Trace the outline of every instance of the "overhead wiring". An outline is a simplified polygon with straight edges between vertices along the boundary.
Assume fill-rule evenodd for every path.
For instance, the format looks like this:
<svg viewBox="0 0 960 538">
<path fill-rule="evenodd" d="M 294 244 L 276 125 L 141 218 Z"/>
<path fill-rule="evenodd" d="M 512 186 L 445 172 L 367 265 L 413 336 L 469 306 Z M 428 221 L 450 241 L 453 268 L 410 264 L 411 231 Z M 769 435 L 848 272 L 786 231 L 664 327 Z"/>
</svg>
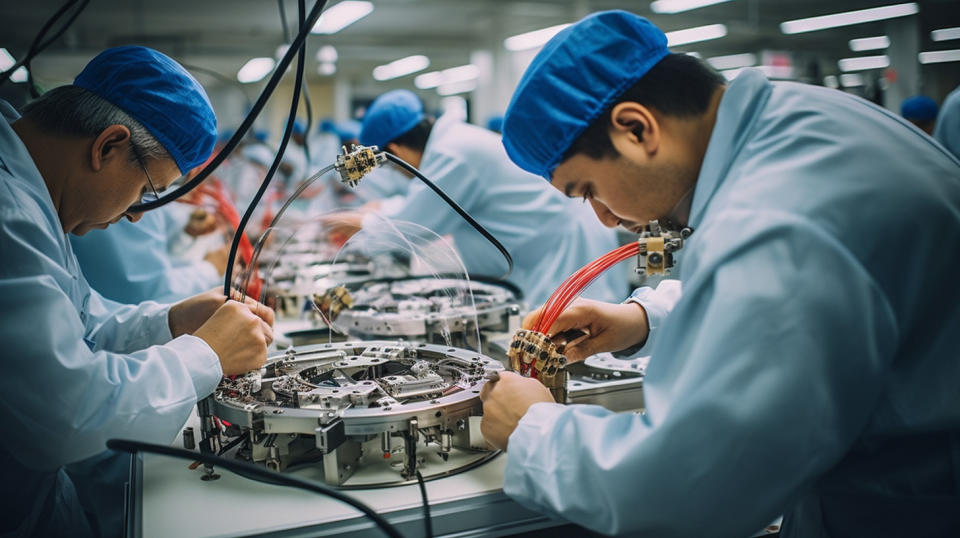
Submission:
<svg viewBox="0 0 960 538">
<path fill-rule="evenodd" d="M 106 442 L 109 449 L 130 453 L 143 452 L 179 458 L 191 461 L 199 461 L 206 464 L 219 466 L 245 476 L 253 477 L 271 483 L 310 491 L 333 498 L 356 509 L 373 521 L 375 525 L 391 538 L 402 538 L 400 532 L 387 520 L 366 504 L 348 495 L 326 485 L 273 471 L 241 461 L 221 457 L 208 453 L 198 452 L 167 446 L 120 439 L 111 439 Z"/>
<path fill-rule="evenodd" d="M 90 0 L 70 0 L 63 5 L 47 21 L 35 37 L 26 54 L 10 68 L 0 74 L 0 85 L 6 82 L 16 70 L 26 66 L 31 94 L 35 97 L 39 96 L 33 78 L 31 64 L 32 59 L 54 42 L 68 29 L 88 4 Z M 50 38 L 43 40 L 54 24 L 75 5 L 77 6 L 66 22 Z"/>
<path fill-rule="evenodd" d="M 313 116 L 312 103 L 310 98 L 309 89 L 306 82 L 304 80 L 302 91 L 306 113 L 306 123 L 304 139 L 304 152 L 308 165 L 311 160 L 309 142 L 309 134 L 311 130 L 313 122 Z M 290 37 L 286 19 L 286 12 L 284 4 L 284 0 L 278 0 L 281 21 L 283 32 L 284 43 L 289 46 L 290 42 Z"/>
</svg>

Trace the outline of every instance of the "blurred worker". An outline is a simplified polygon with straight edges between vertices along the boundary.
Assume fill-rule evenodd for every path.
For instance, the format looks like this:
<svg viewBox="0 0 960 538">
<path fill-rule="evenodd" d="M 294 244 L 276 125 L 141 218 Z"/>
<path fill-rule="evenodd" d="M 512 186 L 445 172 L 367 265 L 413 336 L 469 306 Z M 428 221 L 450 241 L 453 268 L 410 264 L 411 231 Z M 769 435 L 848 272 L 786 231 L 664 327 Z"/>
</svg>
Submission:
<svg viewBox="0 0 960 538">
<path fill-rule="evenodd" d="M 490 117 L 487 122 L 487 129 L 494 132 L 498 134 L 502 132 L 503 119 L 503 115 L 496 115 Z"/>
<path fill-rule="evenodd" d="M 940 113 L 936 128 L 933 136 L 960 160 L 960 86 L 951 92 L 944 101 Z"/>
<path fill-rule="evenodd" d="M 615 234 L 599 225 L 584 205 L 565 199 L 560 193 L 542 188 L 540 179 L 519 169 L 510 162 L 497 135 L 485 129 L 445 117 L 435 121 L 425 115 L 421 101 L 409 90 L 395 90 L 381 95 L 369 108 L 364 118 L 360 139 L 364 145 L 375 145 L 390 152 L 418 168 L 499 240 L 514 257 L 516 267 L 509 279 L 521 288 L 529 304 L 541 304 L 563 280 L 582 266 L 616 247 Z M 425 185 L 418 181 L 410 185 L 402 204 L 382 213 L 389 218 L 417 223 L 441 235 L 450 234 L 468 272 L 474 275 L 498 276 L 506 270 L 506 264 L 494 247 Z M 597 280 L 587 293 L 596 298 L 622 297 L 625 281 L 611 273 Z"/>
<path fill-rule="evenodd" d="M 938 106 L 934 100 L 924 95 L 916 95 L 904 100 L 901 106 L 901 115 L 910 122 L 929 135 L 933 135 L 935 125 L 937 120 Z"/>
<path fill-rule="evenodd" d="M 586 198 L 604 223 L 630 227 L 665 217 L 695 230 L 681 251 L 681 284 L 642 290 L 623 305 L 579 300 L 549 330 L 584 328 L 592 335 L 566 350 L 569 359 L 641 345 L 651 356 L 643 387 L 644 413 L 614 413 L 597 406 L 555 404 L 539 382 L 508 373 L 484 388 L 483 433 L 493 445 L 508 448 L 504 490 L 526 506 L 535 506 L 600 532 L 638 536 L 747 536 L 784 513 L 781 536 L 960 536 L 960 309 L 960 287 L 955 285 L 960 243 L 960 166 L 940 146 L 908 126 L 903 119 L 854 96 L 806 84 L 768 81 L 759 70 L 746 70 L 730 83 L 693 56 L 668 52 L 666 35 L 645 19 L 622 10 L 595 13 L 557 34 L 538 54 L 522 78 L 505 115 L 504 144 L 513 161 L 572 197 Z M 532 326 L 538 311 L 523 323 Z"/>
<path fill-rule="evenodd" d="M 81 235 L 126 218 L 135 222 L 142 216 L 127 209 L 153 196 L 209 156 L 216 135 L 214 115 L 203 89 L 180 65 L 157 51 L 128 45 L 105 51 L 92 60 L 69 86 L 58 87 L 25 106 L 22 118 L 3 100 L 0 104 L 5 121 L 0 124 L 0 248 L 5 261 L 0 266 L 0 338 L 5 343 L 4 364 L 10 373 L 0 380 L 0 453 L 2 461 L 0 532 L 23 536 L 115 536 L 122 530 L 104 521 L 119 521 L 123 498 L 119 483 L 111 497 L 79 495 L 63 466 L 103 453 L 106 440 L 115 437 L 170 444 L 197 401 L 211 393 L 223 375 L 244 373 L 263 364 L 271 333 L 272 314 L 256 304 L 224 303 L 224 296 L 211 291 L 170 306 L 151 302 L 125 306 L 105 299 L 88 287 L 65 234 Z"/>
<path fill-rule="evenodd" d="M 135 304 L 149 299 L 168 304 L 211 289 L 220 284 L 227 262 L 229 245 L 223 245 L 206 253 L 201 261 L 180 261 L 170 255 L 168 241 L 168 228 L 184 229 L 167 216 L 171 211 L 171 204 L 148 212 L 136 223 L 123 220 L 104 230 L 92 230 L 83 236 L 70 237 L 71 246 L 80 264 L 80 268 L 91 287 L 104 297 L 124 304 Z"/>
</svg>

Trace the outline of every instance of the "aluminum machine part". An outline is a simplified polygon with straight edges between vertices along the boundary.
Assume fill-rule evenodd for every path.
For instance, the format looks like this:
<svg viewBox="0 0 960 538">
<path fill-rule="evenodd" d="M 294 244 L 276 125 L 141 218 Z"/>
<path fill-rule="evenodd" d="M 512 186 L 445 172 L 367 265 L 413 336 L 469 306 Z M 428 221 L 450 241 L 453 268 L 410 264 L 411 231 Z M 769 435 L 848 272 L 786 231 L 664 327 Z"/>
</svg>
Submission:
<svg viewBox="0 0 960 538">
<path fill-rule="evenodd" d="M 204 440 L 213 439 L 212 445 L 239 447 L 235 455 L 279 471 L 310 466 L 328 484 L 344 487 L 376 487 L 409 484 L 418 470 L 428 479 L 452 474 L 478 465 L 497 453 L 488 449 L 478 428 L 482 407 L 478 395 L 489 374 L 504 369 L 498 361 L 470 350 L 434 345 L 392 341 L 353 341 L 306 346 L 269 357 L 265 367 L 246 375 L 222 381 L 212 396 L 203 401 L 214 420 L 201 416 Z M 224 431 L 216 425 L 225 422 L 231 425 Z"/>
<path fill-rule="evenodd" d="M 334 321 L 334 326 L 354 338 L 402 338 L 412 341 L 432 343 L 485 350 L 487 333 L 511 331 L 519 327 L 521 304 L 515 292 L 504 285 L 464 279 L 423 277 L 402 279 L 391 282 L 366 282 L 351 292 L 353 303 L 351 308 L 342 311 Z"/>
</svg>

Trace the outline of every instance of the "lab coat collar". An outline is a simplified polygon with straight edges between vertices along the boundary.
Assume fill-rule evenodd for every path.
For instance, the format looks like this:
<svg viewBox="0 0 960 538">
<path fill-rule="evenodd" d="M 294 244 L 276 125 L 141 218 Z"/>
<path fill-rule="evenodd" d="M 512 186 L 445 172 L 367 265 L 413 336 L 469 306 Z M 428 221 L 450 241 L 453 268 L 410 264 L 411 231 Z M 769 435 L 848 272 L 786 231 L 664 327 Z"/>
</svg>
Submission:
<svg viewBox="0 0 960 538">
<path fill-rule="evenodd" d="M 52 219 L 51 224 L 60 231 L 62 225 L 46 184 L 34 162 L 32 157 L 25 145 L 10 124 L 19 119 L 20 115 L 7 101 L 0 99 L 0 112 L 4 119 L 0 123 L 0 167 L 5 168 L 12 178 L 34 194 L 36 198 L 42 205 L 48 217 Z"/>
<path fill-rule="evenodd" d="M 694 228 L 700 225 L 711 199 L 726 178 L 731 166 L 747 141 L 769 98 L 773 86 L 760 71 L 755 69 L 746 69 L 730 85 L 725 91 L 718 108 L 717 117 L 697 181 L 690 210 L 688 225 Z"/>
</svg>

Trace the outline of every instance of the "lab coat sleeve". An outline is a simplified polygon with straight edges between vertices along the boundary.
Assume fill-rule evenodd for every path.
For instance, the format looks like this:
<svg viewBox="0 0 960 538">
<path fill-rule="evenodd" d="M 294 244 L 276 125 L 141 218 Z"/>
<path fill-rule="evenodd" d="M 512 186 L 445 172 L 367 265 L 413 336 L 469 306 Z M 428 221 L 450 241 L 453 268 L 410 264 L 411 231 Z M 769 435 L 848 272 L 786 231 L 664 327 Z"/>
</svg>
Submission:
<svg viewBox="0 0 960 538">
<path fill-rule="evenodd" d="M 398 207 L 388 207 L 389 211 L 380 211 L 384 216 L 396 220 L 413 222 L 431 230 L 440 235 L 451 233 L 454 227 L 463 219 L 451 208 L 431 189 L 427 187 L 418 179 L 414 179 L 415 184 L 411 184 L 403 204 Z M 475 169 L 458 157 L 441 154 L 432 156 L 420 171 L 468 212 L 479 195 L 478 189 L 482 187 L 482 181 L 473 177 Z"/>
<path fill-rule="evenodd" d="M 771 521 L 820 474 L 837 463 L 865 426 L 877 402 L 899 336 L 893 311 L 868 272 L 836 240 L 808 222 L 757 214 L 733 215 L 711 229 L 698 230 L 705 243 L 725 246 L 704 253 L 700 261 L 709 271 L 694 272 L 684 283 L 683 297 L 664 322 L 645 380 L 645 413 L 613 413 L 597 406 L 538 403 L 531 407 L 509 439 L 504 490 L 519 501 L 604 533 L 628 533 L 632 536 L 745 536 Z M 780 224 L 765 226 L 759 233 L 739 235 L 751 221 L 780 218 Z"/>
<path fill-rule="evenodd" d="M 942 107 L 937 121 L 934 133 L 934 137 L 958 159 L 960 159 L 960 87 L 949 94 Z"/>
<path fill-rule="evenodd" d="M 120 353 L 129 353 L 153 345 L 165 344 L 172 339 L 168 317 L 170 305 L 148 301 L 135 305 L 122 304 L 105 298 L 91 288 L 87 312 L 87 320 L 85 324 L 85 336 L 94 351 L 105 350 Z"/>
<path fill-rule="evenodd" d="M 3 354 L 7 375 L 0 377 L 0 438 L 5 449 L 27 467 L 48 470 L 101 453 L 108 438 L 126 438 L 158 443 L 171 442 L 198 399 L 210 394 L 223 375 L 217 356 L 200 338 L 188 335 L 126 355 L 102 350 L 106 332 L 129 328 L 162 340 L 167 308 L 155 304 L 111 310 L 122 320 L 110 321 L 105 319 L 112 307 L 94 296 L 90 298 L 90 327 L 97 329 L 88 335 L 77 309 L 52 274 L 60 267 L 51 256 L 61 250 L 50 237 L 39 233 L 29 218 L 5 217 L 0 238 L 0 252 L 19 263 L 0 269 L 0 308 L 6 314 L 0 328 L 0 336 L 6 348 Z M 123 348 L 134 344 L 122 336 L 111 343 Z M 96 337 L 98 344 L 86 343 Z M 142 314 L 146 320 L 133 319 Z"/>
<path fill-rule="evenodd" d="M 650 355 L 659 332 L 657 329 L 662 325 L 663 321 L 672 310 L 681 297 L 682 286 L 680 280 L 662 280 L 656 288 L 644 287 L 635 289 L 625 302 L 634 302 L 643 307 L 647 317 L 648 325 L 648 336 L 642 346 L 636 349 L 631 349 L 631 354 Z"/>
</svg>

